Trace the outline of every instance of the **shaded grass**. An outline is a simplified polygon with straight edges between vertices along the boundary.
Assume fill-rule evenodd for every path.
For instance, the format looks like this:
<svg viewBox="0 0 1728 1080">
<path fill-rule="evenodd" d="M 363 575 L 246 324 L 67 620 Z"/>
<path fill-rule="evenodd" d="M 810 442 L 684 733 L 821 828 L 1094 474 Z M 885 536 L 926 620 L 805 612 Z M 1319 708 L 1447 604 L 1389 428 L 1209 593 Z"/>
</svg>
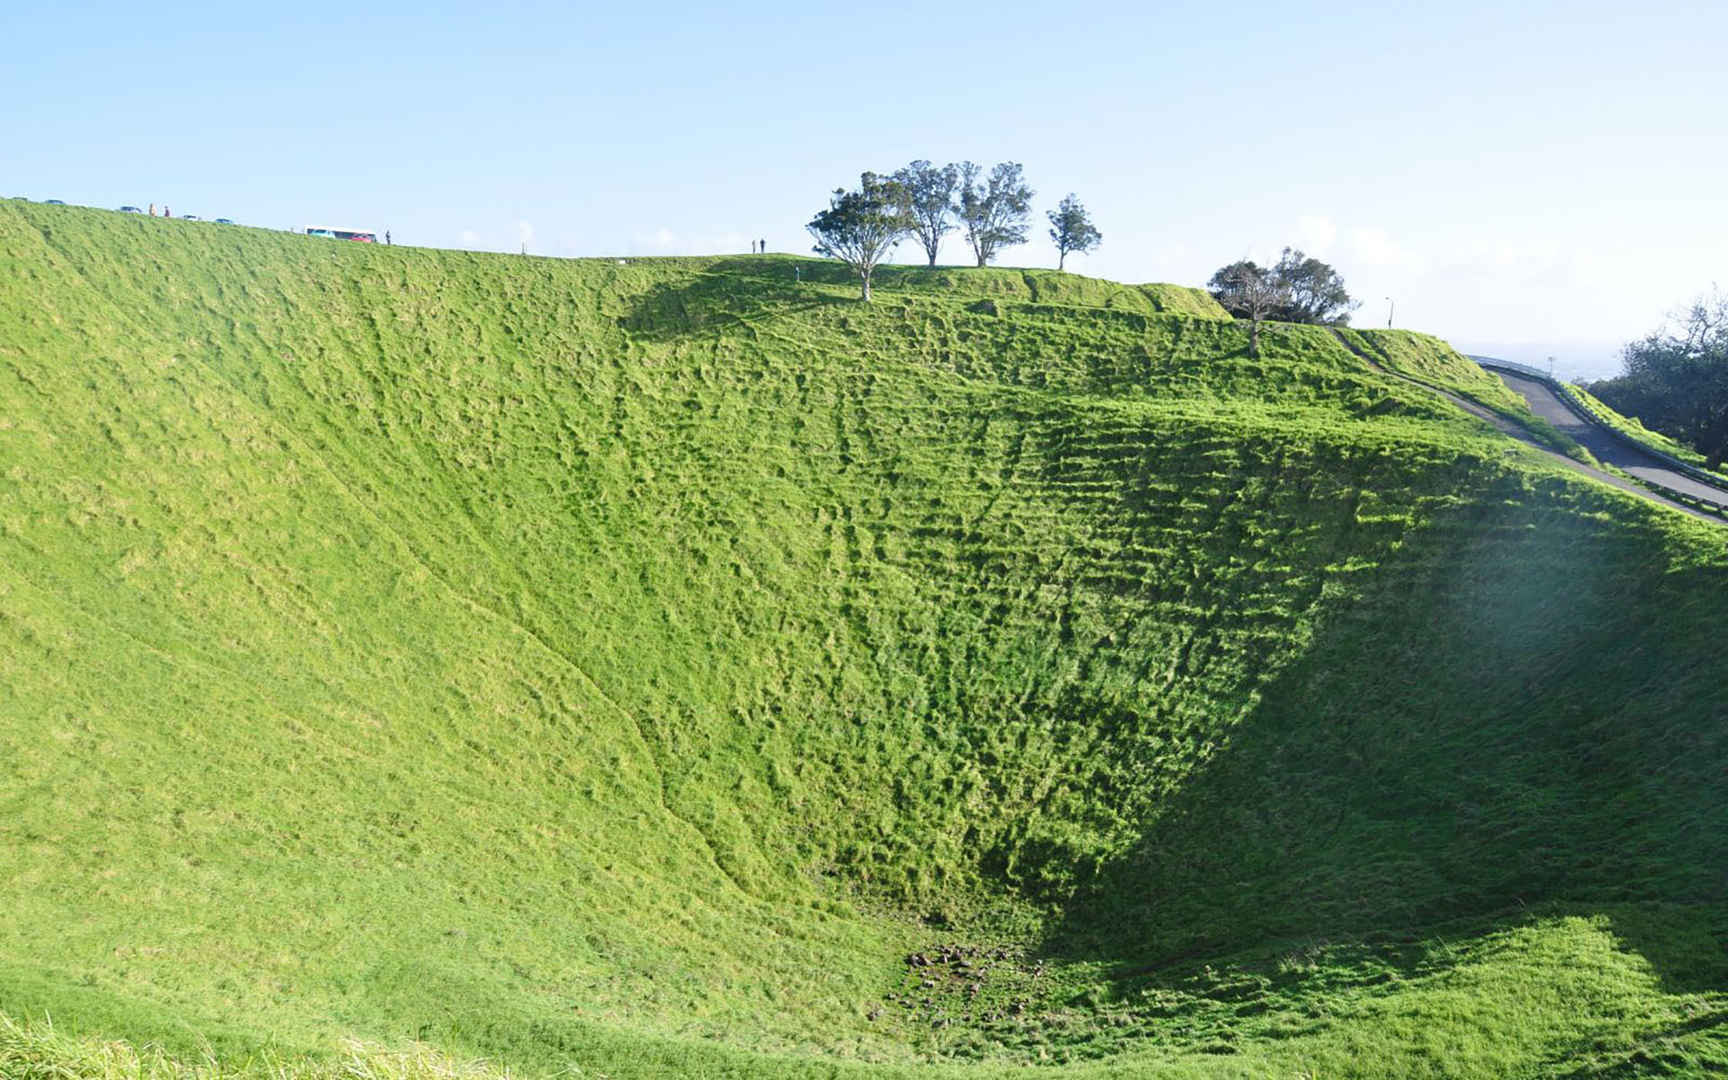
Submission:
<svg viewBox="0 0 1728 1080">
<path fill-rule="evenodd" d="M 29 205 L 0 211 L 0 628 L 0 1009 L 164 1044 L 193 1064 L 206 1037 L 228 1065 L 273 1046 L 312 1069 L 350 1038 L 545 1073 L 575 1064 L 621 1075 L 773 1075 L 1097 1061 L 1099 1069 L 1378 1075 L 1552 1070 L 1587 1045 L 1607 1067 L 1649 1043 L 1708 1061 L 1721 971 L 1677 960 L 1722 925 L 1719 679 L 1721 544 L 1705 527 L 1547 469 L 1458 412 L 1373 371 L 1315 328 L 1276 328 L 1256 361 L 1234 323 L 1158 309 L 1147 293 L 1079 279 L 1033 285 L 1005 271 L 906 272 L 868 309 L 845 301 L 849 282 L 793 278 L 794 259 L 563 261 L 331 245 L 263 233 Z M 987 943 L 1013 954 L 978 997 L 901 1010 L 908 952 L 947 940 Z"/>
<path fill-rule="evenodd" d="M 1627 437 L 1637 444 L 1660 453 L 1668 455 L 1703 470 L 1710 471 L 1707 456 L 1661 433 L 1648 429 L 1636 418 L 1624 416 L 1580 386 L 1567 384 L 1567 388 L 1576 400 L 1581 404 L 1600 422 Z M 1719 467 L 1715 472 L 1722 479 L 1728 482 L 1728 470 Z"/>
</svg>

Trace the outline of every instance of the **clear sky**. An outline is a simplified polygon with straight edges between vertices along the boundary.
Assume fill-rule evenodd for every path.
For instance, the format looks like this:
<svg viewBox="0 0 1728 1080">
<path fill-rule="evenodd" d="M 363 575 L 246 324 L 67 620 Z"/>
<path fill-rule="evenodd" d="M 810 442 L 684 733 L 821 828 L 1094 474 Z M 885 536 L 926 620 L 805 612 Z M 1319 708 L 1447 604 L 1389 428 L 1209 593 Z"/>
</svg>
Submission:
<svg viewBox="0 0 1728 1080">
<path fill-rule="evenodd" d="M 316 224 L 390 229 L 401 243 L 568 255 L 742 252 L 759 236 L 774 250 L 808 252 L 803 226 L 835 187 L 915 159 L 1021 162 L 1037 194 L 1034 242 L 1006 252 L 1006 264 L 1054 266 L 1042 213 L 1075 191 L 1105 236 L 1099 253 L 1070 260 L 1070 269 L 1111 278 L 1200 284 L 1222 263 L 1295 245 L 1336 264 L 1363 303 L 1357 324 L 1385 324 L 1390 296 L 1398 325 L 1439 333 L 1468 349 L 1528 359 L 1557 355 L 1562 373 L 1610 374 L 1619 346 L 1728 274 L 1728 4 L 1722 0 L 1388 3 L 831 3 L 644 4 L 300 2 L 276 5 L 22 1 L 0 5 L 0 192 L 100 206 L 165 202 L 177 211 L 283 228 Z M 965 262 L 961 241 L 950 239 L 944 261 Z"/>
</svg>

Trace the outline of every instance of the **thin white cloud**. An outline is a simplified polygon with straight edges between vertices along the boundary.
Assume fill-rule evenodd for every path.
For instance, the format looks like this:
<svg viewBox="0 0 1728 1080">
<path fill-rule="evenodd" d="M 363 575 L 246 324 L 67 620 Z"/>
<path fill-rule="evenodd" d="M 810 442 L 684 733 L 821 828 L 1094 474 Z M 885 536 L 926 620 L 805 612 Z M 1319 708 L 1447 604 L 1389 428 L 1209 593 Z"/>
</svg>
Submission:
<svg viewBox="0 0 1728 1080">
<path fill-rule="evenodd" d="M 638 233 L 633 238 L 634 250 L 671 255 L 707 255 L 748 252 L 755 238 L 737 229 L 716 228 L 700 232 L 682 233 L 663 226 L 651 233 Z"/>
<path fill-rule="evenodd" d="M 650 234 L 639 234 L 634 237 L 634 243 L 637 248 L 647 248 L 662 252 L 670 252 L 678 245 L 678 235 L 668 228 L 662 227 Z"/>
<path fill-rule="evenodd" d="M 1362 266 L 1380 268 L 1389 268 L 1419 272 L 1425 268 L 1426 260 L 1394 240 L 1386 229 L 1375 227 L 1352 228 L 1350 235 L 1350 253 L 1353 261 Z"/>
</svg>

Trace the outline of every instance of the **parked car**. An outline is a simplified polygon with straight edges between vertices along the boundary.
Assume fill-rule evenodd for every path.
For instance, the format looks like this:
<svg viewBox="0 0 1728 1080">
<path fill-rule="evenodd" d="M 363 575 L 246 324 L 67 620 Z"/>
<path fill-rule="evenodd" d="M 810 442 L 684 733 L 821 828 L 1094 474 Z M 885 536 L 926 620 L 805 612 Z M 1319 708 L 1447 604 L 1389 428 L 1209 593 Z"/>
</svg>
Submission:
<svg viewBox="0 0 1728 1080">
<path fill-rule="evenodd" d="M 135 214 L 143 214 L 144 212 L 141 208 L 131 205 L 124 205 L 119 208 L 119 212 Z"/>
<path fill-rule="evenodd" d="M 46 205 L 65 205 L 64 201 L 57 199 L 49 199 L 44 201 Z"/>
<path fill-rule="evenodd" d="M 200 221 L 202 219 L 195 215 L 183 214 L 180 220 L 191 221 Z"/>
<path fill-rule="evenodd" d="M 214 223 L 228 225 L 234 225 L 235 223 L 232 219 L 224 218 L 214 219 Z"/>
</svg>

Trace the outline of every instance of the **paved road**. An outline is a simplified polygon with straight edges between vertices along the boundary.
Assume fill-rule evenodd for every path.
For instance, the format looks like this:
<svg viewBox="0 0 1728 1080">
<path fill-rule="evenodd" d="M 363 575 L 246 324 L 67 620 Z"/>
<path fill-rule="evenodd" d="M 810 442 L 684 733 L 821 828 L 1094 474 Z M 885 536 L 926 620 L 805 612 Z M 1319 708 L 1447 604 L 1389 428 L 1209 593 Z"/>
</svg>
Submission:
<svg viewBox="0 0 1728 1080">
<path fill-rule="evenodd" d="M 1666 465 L 1660 458 L 1642 451 L 1611 435 L 1597 425 L 1584 421 L 1544 383 L 1501 370 L 1489 369 L 1511 389 L 1526 400 L 1532 411 L 1584 446 L 1602 463 L 1616 468 L 1647 483 L 1678 492 L 1707 503 L 1728 508 L 1728 491 L 1697 480 Z"/>
<path fill-rule="evenodd" d="M 1571 459 L 1539 443 L 1522 427 L 1465 398 L 1383 367 L 1335 330 L 1338 341 L 1374 371 L 1400 379 L 1444 398 L 1464 411 L 1486 421 L 1504 433 L 1537 449 L 1556 464 L 1614 487 L 1714 524 L 1724 524 L 1721 517 L 1663 496 L 1640 484 Z M 1567 414 L 1567 425 L 1583 423 L 1541 383 L 1534 380 L 1518 379 L 1519 383 L 1528 383 L 1548 396 L 1558 408 Z M 1728 492 L 1708 488 L 1710 494 L 1706 498 L 1719 504 L 1728 503 Z M 1706 486 L 1663 467 L 1659 470 L 1700 488 Z M 1523 393 L 1520 387 L 1511 384 L 1514 376 L 1495 371 L 1516 392 Z M 1648 458 L 1648 463 L 1639 467 L 1660 466 L 1659 459 Z M 1593 438 L 1611 438 L 1593 429 Z M 1532 411 L 1542 415 L 1532 400 Z M 1598 452 L 1593 444 L 1589 443 L 1592 453 Z M 1560 421 L 1550 419 L 1559 427 Z"/>
</svg>

